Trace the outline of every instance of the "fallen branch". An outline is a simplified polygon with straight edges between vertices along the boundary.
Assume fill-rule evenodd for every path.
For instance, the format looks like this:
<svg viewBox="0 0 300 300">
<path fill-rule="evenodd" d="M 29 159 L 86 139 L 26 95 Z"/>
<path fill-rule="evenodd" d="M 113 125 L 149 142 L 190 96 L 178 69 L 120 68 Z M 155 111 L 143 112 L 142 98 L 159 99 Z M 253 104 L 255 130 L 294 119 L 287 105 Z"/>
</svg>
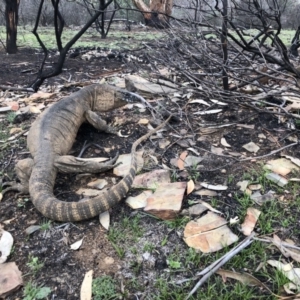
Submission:
<svg viewBox="0 0 300 300">
<path fill-rule="evenodd" d="M 188 295 L 185 299 L 186 300 L 190 298 L 197 290 L 200 287 L 206 282 L 209 277 L 213 274 L 227 262 L 233 257 L 244 249 L 251 244 L 254 240 L 255 233 L 253 232 L 239 244 L 226 254 L 222 257 L 203 270 L 199 273 L 195 274 L 198 276 L 203 276 Z"/>
</svg>

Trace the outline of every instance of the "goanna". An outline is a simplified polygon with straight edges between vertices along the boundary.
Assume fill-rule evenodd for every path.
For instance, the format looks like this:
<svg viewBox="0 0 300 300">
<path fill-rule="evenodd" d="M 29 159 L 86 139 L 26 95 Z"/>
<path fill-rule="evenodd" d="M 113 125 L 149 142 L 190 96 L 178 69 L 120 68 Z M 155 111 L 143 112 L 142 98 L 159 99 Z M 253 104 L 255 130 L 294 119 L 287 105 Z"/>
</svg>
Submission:
<svg viewBox="0 0 300 300">
<path fill-rule="evenodd" d="M 104 132 L 115 133 L 115 129 L 107 125 L 105 121 L 100 118 L 96 112 L 103 112 L 118 108 L 128 103 L 136 102 L 142 99 L 137 95 L 116 87 L 104 84 L 95 84 L 82 89 L 61 100 L 49 108 L 36 119 L 29 131 L 27 139 L 27 144 L 33 159 L 28 158 L 18 162 L 15 169 L 20 182 L 13 184 L 3 192 L 17 190 L 22 193 L 29 193 L 34 206 L 46 217 L 54 220 L 66 222 L 88 219 L 98 215 L 112 207 L 125 197 L 131 186 L 136 173 L 137 165 L 135 153 L 136 147 L 156 131 L 167 123 L 169 119 L 153 130 L 134 142 L 131 153 L 132 158 L 129 173 L 118 183 L 108 190 L 93 198 L 79 202 L 67 202 L 59 200 L 54 196 L 53 191 L 57 172 L 90 172 L 95 173 L 105 171 L 115 166 L 116 157 L 107 162 L 101 163 L 91 160 L 85 160 L 76 158 L 67 154 L 70 150 L 75 140 L 79 128 L 83 122 L 87 121 L 96 128 Z"/>
</svg>

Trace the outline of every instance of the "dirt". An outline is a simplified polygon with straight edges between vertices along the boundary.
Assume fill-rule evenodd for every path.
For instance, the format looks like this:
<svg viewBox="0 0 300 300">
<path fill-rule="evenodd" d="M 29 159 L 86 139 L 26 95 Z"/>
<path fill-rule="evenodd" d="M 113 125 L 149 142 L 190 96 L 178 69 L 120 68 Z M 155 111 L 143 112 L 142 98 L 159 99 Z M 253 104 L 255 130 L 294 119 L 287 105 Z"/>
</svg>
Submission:
<svg viewBox="0 0 300 300">
<path fill-rule="evenodd" d="M 173 280 L 191 276 L 204 267 L 201 263 L 185 266 L 184 270 L 169 271 L 166 258 L 175 255 L 179 256 L 188 249 L 182 239 L 183 228 L 173 229 L 167 224 L 148 215 L 131 209 L 123 202 L 110 211 L 111 230 L 124 232 L 124 236 L 118 236 L 112 243 L 112 237 L 99 223 L 98 218 L 75 223 L 62 224 L 52 221 L 49 229 L 28 235 L 24 231 L 33 224 L 42 224 L 47 221 L 33 206 L 27 197 L 8 192 L 1 203 L 0 224 L 5 222 L 5 229 L 14 236 L 14 249 L 8 261 L 15 261 L 24 276 L 25 283 L 31 280 L 39 285 L 50 287 L 52 292 L 48 299 L 79 299 L 80 287 L 85 273 L 90 270 L 94 270 L 94 277 L 109 275 L 118 280 L 118 292 L 123 291 L 124 299 L 168 299 L 158 295 L 157 278 Z M 147 141 L 143 146 L 149 163 L 144 171 L 158 167 L 148 158 L 152 155 L 156 156 L 159 162 L 170 166 L 170 159 L 178 156 L 186 148 L 179 145 L 182 140 L 190 139 L 194 141 L 193 148 L 204 157 L 197 174 L 197 182 L 207 181 L 211 184 L 223 184 L 229 186 L 228 191 L 218 192 L 216 208 L 222 211 L 227 219 L 239 216 L 240 206 L 235 197 L 241 194 L 236 185 L 247 172 L 255 183 L 258 179 L 262 167 L 254 161 L 237 163 L 225 152 L 220 156 L 211 153 L 211 145 L 220 146 L 220 140 L 223 136 L 232 147 L 226 151 L 246 153 L 243 145 L 252 141 L 260 146 L 257 156 L 268 154 L 273 150 L 289 144 L 285 137 L 292 135 L 299 135 L 299 130 L 292 131 L 283 125 L 271 114 L 257 113 L 246 108 L 236 107 L 225 108 L 221 114 L 201 117 L 193 114 L 198 108 L 194 105 L 188 105 L 184 111 L 185 100 L 180 100 L 175 104 L 167 99 L 164 104 L 170 112 L 181 113 L 181 122 L 172 122 L 166 135 L 171 142 L 171 146 L 165 149 L 159 149 L 157 140 Z M 113 120 L 117 116 L 125 120 L 122 130 L 130 136 L 122 139 L 109 135 L 100 133 L 89 125 L 84 125 L 80 130 L 72 152 L 78 154 L 85 141 L 92 142 L 112 150 L 108 153 L 91 146 L 85 154 L 85 157 L 115 155 L 118 149 L 121 154 L 130 152 L 131 143 L 146 132 L 145 127 L 136 125 L 138 120 L 143 117 L 150 118 L 150 114 L 135 112 L 129 109 L 119 109 L 104 116 L 109 120 Z M 11 84 L 25 86 L 33 80 L 43 56 L 33 50 L 21 49 L 17 55 L 0 54 L 0 83 L 7 85 Z M 99 80 L 105 72 L 115 70 L 131 71 L 119 58 L 109 59 L 94 59 L 88 62 L 78 59 L 67 59 L 63 74 L 44 82 L 47 86 L 63 84 L 70 78 L 74 81 L 82 82 L 91 80 L 90 74 L 97 74 Z M 0 166 L 4 180 L 15 179 L 14 166 L 17 161 L 30 156 L 27 151 L 25 137 L 20 137 L 16 142 L 3 149 L 1 155 Z M 60 174 L 53 193 L 61 199 L 68 201 L 77 197 L 73 192 L 96 176 L 80 177 L 73 174 Z M 199 134 L 199 124 L 214 122 L 220 124 L 235 123 L 209 135 Z M 21 126 L 26 130 L 36 117 L 32 116 L 16 125 L 11 125 L 3 115 L 1 121 L 4 127 Z M 35 275 L 27 264 L 32 257 L 36 257 L 45 264 Z M 291 228 L 282 230 L 279 219 L 277 228 L 278 232 L 299 242 L 299 238 Z M 137 229 L 126 224 L 124 220 L 137 221 L 140 232 L 139 238 L 134 238 Z M 19 289 L 11 294 L 5 299 L 21 299 L 23 291 Z M 285 153 L 299 158 L 299 147 L 286 149 Z M 83 238 L 82 247 L 76 251 L 70 249 L 70 245 Z M 198 200 L 201 196 L 185 196 L 183 208 L 188 208 L 188 200 Z M 177 181 L 187 181 L 189 174 L 177 172 Z M 97 178 L 108 178 L 112 185 L 112 172 L 96 175 Z M 145 244 L 152 244 L 154 248 L 149 256 L 145 255 Z M 74 87 L 66 90 L 65 94 L 71 93 L 78 88 Z M 124 252 L 123 258 L 118 252 L 120 246 Z M 266 135 L 264 140 L 257 136 L 262 133 Z M 177 139 L 172 133 L 185 137 Z M 202 197 L 206 202 L 211 202 L 210 198 Z M 240 236 L 237 228 L 232 228 L 234 232 Z M 279 209 L 291 209 L 281 205 Z M 167 245 L 161 242 L 167 237 Z M 240 128 L 236 124 L 248 125 Z M 138 194 L 133 189 L 130 194 Z M 268 160 L 276 156 L 267 156 Z M 262 297 L 264 292 L 258 291 Z"/>
</svg>

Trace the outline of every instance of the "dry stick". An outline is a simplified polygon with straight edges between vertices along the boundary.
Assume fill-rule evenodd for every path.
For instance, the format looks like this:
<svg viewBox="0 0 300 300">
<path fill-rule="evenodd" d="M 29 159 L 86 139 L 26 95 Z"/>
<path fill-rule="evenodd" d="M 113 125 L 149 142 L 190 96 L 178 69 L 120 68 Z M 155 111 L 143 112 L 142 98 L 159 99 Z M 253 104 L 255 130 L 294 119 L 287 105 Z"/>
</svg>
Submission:
<svg viewBox="0 0 300 300">
<path fill-rule="evenodd" d="M 293 143 L 275 150 L 274 150 L 267 154 L 261 156 L 245 158 L 240 160 L 234 157 L 227 155 L 217 154 L 203 148 L 197 147 L 194 148 L 213 154 L 217 156 L 225 157 L 233 159 L 236 162 L 242 162 L 251 160 L 255 160 L 265 158 L 271 156 L 276 153 L 280 152 L 285 149 L 295 146 L 299 144 L 299 142 L 294 142 L 296 143 Z M 223 168 L 229 165 L 231 165 L 231 163 L 227 163 L 227 164 L 221 166 L 214 169 L 206 170 L 208 172 L 212 172 Z"/>
<path fill-rule="evenodd" d="M 200 271 L 199 275 L 204 275 L 200 280 L 195 286 L 185 299 L 186 300 L 190 298 L 205 281 L 221 267 L 227 262 L 234 256 L 253 242 L 254 240 L 255 233 L 253 232 L 246 238 L 238 245 L 226 254 L 201 272 Z"/>
<path fill-rule="evenodd" d="M 251 157 L 240 160 L 238 161 L 241 162 L 255 159 L 259 159 L 267 157 L 279 152 L 285 149 L 295 146 L 299 144 L 299 142 L 295 142 L 295 143 L 290 144 L 286 146 L 280 148 L 276 150 L 274 150 L 267 154 L 260 156 L 255 157 Z"/>
<path fill-rule="evenodd" d="M 21 88 L 9 86 L 4 85 L 0 85 L 0 89 L 3 90 L 19 91 L 24 91 L 33 93 L 35 92 L 32 88 L 28 88 L 20 87 Z"/>
<path fill-rule="evenodd" d="M 3 173 L 5 169 L 10 165 L 12 158 L 14 154 L 14 152 L 12 149 L 11 154 L 11 155 L 7 164 L 6 163 L 6 167 L 5 165 L 4 168 L 2 170 Z"/>
</svg>

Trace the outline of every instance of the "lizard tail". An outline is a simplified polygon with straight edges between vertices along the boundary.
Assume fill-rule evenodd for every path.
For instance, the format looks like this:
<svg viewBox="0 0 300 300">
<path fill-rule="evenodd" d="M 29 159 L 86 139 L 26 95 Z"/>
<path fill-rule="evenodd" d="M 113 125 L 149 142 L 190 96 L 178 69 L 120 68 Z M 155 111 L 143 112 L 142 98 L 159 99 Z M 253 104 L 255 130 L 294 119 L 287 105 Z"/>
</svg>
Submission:
<svg viewBox="0 0 300 300">
<path fill-rule="evenodd" d="M 51 189 L 45 190 L 41 187 L 45 185 L 40 185 L 41 190 L 36 185 L 34 190 L 38 193 L 31 193 L 37 196 L 32 199 L 34 205 L 44 216 L 57 221 L 68 222 L 85 220 L 96 216 L 106 211 L 115 205 L 125 197 L 131 186 L 135 177 L 137 169 L 137 162 L 136 149 L 138 145 L 167 124 L 172 116 L 171 116 L 157 127 L 134 142 L 131 149 L 131 164 L 129 172 L 122 180 L 110 189 L 102 193 L 98 196 L 81 202 L 68 202 L 62 201 L 54 197 Z"/>
</svg>

